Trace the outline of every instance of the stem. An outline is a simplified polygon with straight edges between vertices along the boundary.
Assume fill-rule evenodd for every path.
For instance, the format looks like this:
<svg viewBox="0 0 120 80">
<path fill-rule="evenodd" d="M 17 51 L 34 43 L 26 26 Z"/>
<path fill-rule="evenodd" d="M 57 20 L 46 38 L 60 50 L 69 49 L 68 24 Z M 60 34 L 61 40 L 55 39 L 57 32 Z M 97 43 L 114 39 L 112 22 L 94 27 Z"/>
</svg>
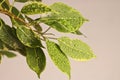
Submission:
<svg viewBox="0 0 120 80">
<path fill-rule="evenodd" d="M 44 35 L 51 35 L 55 36 L 55 34 L 51 33 L 44 33 Z"/>
<path fill-rule="evenodd" d="M 51 27 L 50 27 L 41 34 L 45 34 L 47 31 L 51 29 Z"/>
<path fill-rule="evenodd" d="M 16 0 L 13 0 L 12 6 L 11 4 L 10 7 L 9 11 L 10 13 L 14 5 L 15 1 Z"/>
<path fill-rule="evenodd" d="M 46 38 L 57 40 L 57 38 L 49 37 Z"/>
<path fill-rule="evenodd" d="M 28 23 L 27 23 L 22 19 L 13 14 L 7 10 L 1 9 L 0 8 L 0 13 L 2 13 L 9 16 L 10 17 L 14 18 L 14 19 L 18 20 L 24 24 L 28 27 L 29 27 Z"/>
</svg>

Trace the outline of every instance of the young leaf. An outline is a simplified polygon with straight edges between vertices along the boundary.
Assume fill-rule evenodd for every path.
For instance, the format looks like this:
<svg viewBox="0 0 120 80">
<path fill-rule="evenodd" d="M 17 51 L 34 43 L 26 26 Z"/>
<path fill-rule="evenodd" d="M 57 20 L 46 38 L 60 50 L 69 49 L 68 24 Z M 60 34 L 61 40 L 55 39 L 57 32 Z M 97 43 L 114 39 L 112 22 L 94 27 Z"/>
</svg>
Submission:
<svg viewBox="0 0 120 80">
<path fill-rule="evenodd" d="M 83 18 L 83 16 L 79 13 L 81 12 L 79 12 L 75 9 L 74 9 L 71 7 L 66 5 L 66 4 L 59 2 L 55 3 L 49 7 L 57 13 L 58 14 L 54 14 L 54 17 L 56 15 L 57 16 L 55 20 L 56 20 L 56 21 L 45 23 L 52 27 L 61 32 L 73 32 L 77 31 L 86 20 L 87 19 Z"/>
<path fill-rule="evenodd" d="M 36 72 L 39 78 L 40 78 L 40 75 L 43 70 L 44 70 L 46 63 L 46 59 L 44 54 L 41 48 L 26 48 L 27 58 L 26 56 L 27 62 L 28 64 L 31 69 Z"/>
<path fill-rule="evenodd" d="M 0 50 L 0 54 L 7 56 L 8 58 L 12 58 L 16 56 L 16 54 L 13 54 L 15 53 L 9 50 Z"/>
<path fill-rule="evenodd" d="M 51 41 L 47 40 L 46 43 L 47 45 L 47 49 L 50 56 L 54 63 L 62 72 L 66 73 L 69 77 L 70 79 L 70 64 L 68 59 L 66 55 L 62 52 L 57 44 Z"/>
<path fill-rule="evenodd" d="M 72 40 L 67 37 L 62 37 L 58 39 L 60 46 L 61 50 L 67 55 L 76 60 L 82 61 L 86 61 L 90 59 L 95 57 L 95 54 L 94 56 L 93 52 L 89 46 L 85 43 L 80 40 L 77 39 L 73 40 Z"/>
<path fill-rule="evenodd" d="M 48 12 L 52 11 L 51 10 L 49 7 L 44 4 L 40 2 L 35 1 L 31 1 L 33 2 L 30 2 L 23 7 L 21 11 L 22 13 L 27 15 L 40 14 Z"/>
<path fill-rule="evenodd" d="M 22 2 L 22 3 L 30 1 L 43 1 L 41 0 L 14 0 L 17 2 Z"/>
<path fill-rule="evenodd" d="M 20 26 L 16 28 L 18 29 L 16 30 L 18 39 L 25 45 L 29 47 L 34 47 L 32 48 L 38 47 L 42 47 L 41 41 L 39 40 L 37 35 L 30 29 L 23 25 Z"/>
</svg>

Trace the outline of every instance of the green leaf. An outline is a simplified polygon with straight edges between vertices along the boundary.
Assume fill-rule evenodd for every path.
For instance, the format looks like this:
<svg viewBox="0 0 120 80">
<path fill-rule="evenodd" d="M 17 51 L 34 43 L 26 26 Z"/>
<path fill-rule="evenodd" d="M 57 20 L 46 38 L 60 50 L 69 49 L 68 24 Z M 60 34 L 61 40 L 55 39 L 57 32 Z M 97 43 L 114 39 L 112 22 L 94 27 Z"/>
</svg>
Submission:
<svg viewBox="0 0 120 80">
<path fill-rule="evenodd" d="M 21 13 L 16 7 L 12 7 L 12 10 L 11 10 L 14 15 L 24 20 L 24 18 Z"/>
<path fill-rule="evenodd" d="M 0 7 L 1 8 L 9 10 L 9 5 L 7 1 L 5 0 L 2 4 L 0 3 L 1 4 Z M 1 3 L 3 0 L 0 0 Z M 7 2 L 7 3 L 6 4 L 6 2 Z"/>
<path fill-rule="evenodd" d="M 51 41 L 47 40 L 46 43 L 47 45 L 47 49 L 50 56 L 54 63 L 62 72 L 66 73 L 69 77 L 70 79 L 70 64 L 68 59 L 66 55 L 62 52 L 57 44 Z"/>
<path fill-rule="evenodd" d="M 8 50 L 0 50 L 0 54 L 7 56 L 9 58 L 17 57 L 16 56 L 16 54 L 14 54 L 15 52 Z"/>
<path fill-rule="evenodd" d="M 14 0 L 17 2 L 22 2 L 22 3 L 30 1 L 43 1 L 41 0 Z"/>
<path fill-rule="evenodd" d="M 0 49 L 3 49 L 3 43 L 0 39 Z"/>
<path fill-rule="evenodd" d="M 49 7 L 42 3 L 41 2 L 33 1 L 34 2 L 30 2 L 23 7 L 21 11 L 22 13 L 27 15 L 40 14 L 48 12 L 52 11 L 51 10 Z"/>
<path fill-rule="evenodd" d="M 78 30 L 74 32 L 71 33 L 78 35 L 81 35 L 87 38 L 87 36 L 83 34 L 83 33 Z"/>
<path fill-rule="evenodd" d="M 13 14 L 17 17 L 19 17 L 20 20 L 19 20 L 18 20 L 15 18 L 10 17 L 12 24 L 12 26 L 16 28 L 16 26 L 20 25 L 24 25 L 24 23 L 20 21 L 21 20 L 24 21 L 25 21 L 24 17 L 23 16 L 19 10 L 15 7 L 12 7 L 12 10 L 11 10 Z"/>
<path fill-rule="evenodd" d="M 22 51 L 25 51 L 23 44 L 17 39 L 18 38 L 14 36 L 13 31 L 11 27 L 7 25 L 0 19 L 0 38 L 3 43 L 4 41 L 5 46 L 6 44 L 8 48 L 11 48 L 18 51 L 22 54 L 24 55 L 26 54 Z"/>
<path fill-rule="evenodd" d="M 0 22 L 0 38 L 2 41 L 10 46 L 15 48 L 16 47 L 17 47 L 16 41 L 15 40 L 11 34 L 11 28 L 7 25 L 5 25 L 2 21 L 1 19 Z"/>
<path fill-rule="evenodd" d="M 37 32 L 41 33 L 42 29 L 42 28 L 38 23 L 34 22 L 34 20 L 27 16 L 25 16 L 26 18 L 29 22 L 30 23 L 32 24 L 37 31 Z"/>
<path fill-rule="evenodd" d="M 95 54 L 94 56 L 93 52 L 89 46 L 85 43 L 80 40 L 77 39 L 73 40 L 72 40 L 67 37 L 62 37 L 58 39 L 61 50 L 67 55 L 76 60 L 82 61 L 86 61 L 90 59 L 95 58 Z"/>
<path fill-rule="evenodd" d="M 52 27 L 61 32 L 74 32 L 78 30 L 86 20 L 84 17 L 83 19 L 83 17 L 80 13 L 80 12 L 75 9 L 74 9 L 71 7 L 66 5 L 66 4 L 59 2 L 55 3 L 49 7 L 51 8 L 51 9 L 56 12 L 56 14 L 53 12 L 54 13 L 53 16 L 53 17 L 58 16 L 53 20 L 57 20 L 56 21 L 45 23 Z"/>
<path fill-rule="evenodd" d="M 40 75 L 43 70 L 44 70 L 46 63 L 46 59 L 44 54 L 41 48 L 26 48 L 27 56 L 27 62 L 30 68 L 37 73 L 37 74 L 40 79 Z"/>
<path fill-rule="evenodd" d="M 36 34 L 30 29 L 23 25 L 22 25 L 18 27 L 17 26 L 17 30 L 16 33 L 17 31 L 17 36 L 20 41 L 25 45 L 29 47 L 34 47 L 32 48 L 38 47 L 42 47 L 42 46 L 41 42 Z"/>
</svg>

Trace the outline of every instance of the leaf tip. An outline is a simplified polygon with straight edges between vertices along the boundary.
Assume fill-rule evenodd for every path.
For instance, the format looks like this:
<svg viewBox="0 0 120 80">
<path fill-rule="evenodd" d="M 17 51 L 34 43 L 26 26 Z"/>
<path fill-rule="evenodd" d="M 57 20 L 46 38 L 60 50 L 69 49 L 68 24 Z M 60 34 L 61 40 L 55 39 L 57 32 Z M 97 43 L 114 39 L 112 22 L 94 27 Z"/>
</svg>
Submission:
<svg viewBox="0 0 120 80">
<path fill-rule="evenodd" d="M 93 58 L 96 58 L 97 57 L 94 53 L 93 56 Z"/>
<path fill-rule="evenodd" d="M 37 75 L 40 80 L 40 73 L 37 74 Z"/>
<path fill-rule="evenodd" d="M 85 19 L 83 20 L 89 22 L 91 20 L 87 19 Z"/>
</svg>

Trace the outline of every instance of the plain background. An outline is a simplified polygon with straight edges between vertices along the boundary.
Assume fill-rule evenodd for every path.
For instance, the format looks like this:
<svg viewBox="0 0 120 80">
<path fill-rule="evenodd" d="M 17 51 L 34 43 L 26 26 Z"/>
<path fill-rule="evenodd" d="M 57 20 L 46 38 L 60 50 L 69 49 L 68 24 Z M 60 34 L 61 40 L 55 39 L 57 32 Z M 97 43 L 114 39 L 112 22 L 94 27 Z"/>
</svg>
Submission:
<svg viewBox="0 0 120 80">
<path fill-rule="evenodd" d="M 71 80 L 120 80 L 120 0 L 42 0 L 47 4 L 51 4 L 55 2 L 63 2 L 75 8 L 80 11 L 83 16 L 90 20 L 90 21 L 85 23 L 81 28 L 81 32 L 82 32 L 88 37 L 86 38 L 82 37 L 84 36 L 80 36 L 68 35 L 72 38 L 78 38 L 90 45 L 97 57 L 97 58 L 91 60 L 87 62 L 80 62 L 70 59 L 72 70 L 71 69 L 72 75 L 72 76 Z M 0 64 L 0 80 L 39 80 L 37 77 L 37 75 L 31 70 L 29 68 L 26 63 L 26 61 L 24 57 L 20 55 L 19 54 L 16 58 L 10 59 L 9 59 L 5 57 L 2 60 L 2 64 Z M 66 76 L 60 71 L 54 65 L 49 57 L 47 52 L 45 52 L 47 59 L 47 63 L 45 71 L 41 74 L 41 78 L 40 80 L 68 80 Z M 7 23 L 9 23 L 9 19 L 0 15 L 0 17 L 2 16 Z M 18 5 L 21 9 L 22 4 L 16 4 L 17 7 Z M 53 30 L 53 31 L 57 32 L 54 30 Z M 60 34 L 57 35 L 60 36 Z"/>
</svg>

